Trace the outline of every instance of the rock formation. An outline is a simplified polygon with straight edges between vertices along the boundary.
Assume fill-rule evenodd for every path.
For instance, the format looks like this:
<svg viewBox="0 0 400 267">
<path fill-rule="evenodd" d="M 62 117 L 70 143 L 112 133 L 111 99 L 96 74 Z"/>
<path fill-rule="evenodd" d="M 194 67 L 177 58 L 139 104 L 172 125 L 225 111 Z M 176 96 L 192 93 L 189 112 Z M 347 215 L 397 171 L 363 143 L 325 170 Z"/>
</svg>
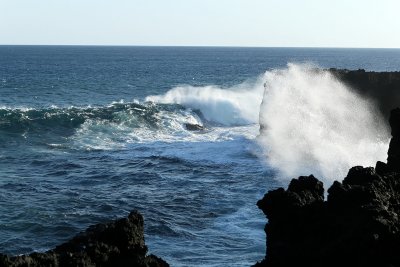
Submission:
<svg viewBox="0 0 400 267">
<path fill-rule="evenodd" d="M 363 96 L 368 98 L 375 102 L 383 115 L 385 117 L 389 116 L 391 110 L 398 106 L 400 102 L 400 96 L 399 92 L 400 86 L 400 72 L 368 72 L 362 69 L 358 70 L 346 70 L 330 69 L 329 71 L 339 79 Z"/>
<path fill-rule="evenodd" d="M 184 125 L 186 129 L 186 130 L 191 131 L 204 131 L 205 127 L 204 129 L 204 126 L 197 124 L 185 123 Z"/>
<path fill-rule="evenodd" d="M 128 217 L 105 224 L 99 224 L 91 226 L 84 232 L 79 234 L 69 241 L 60 245 L 53 249 L 44 253 L 34 253 L 26 255 L 11 257 L 0 253 L 0 266 L 20 267 L 25 266 L 33 267 L 40 266 L 120 266 L 157 267 L 164 267 L 169 266 L 165 261 L 153 255 L 146 256 L 147 250 L 144 240 L 143 217 L 136 211 L 130 213 Z"/>
<path fill-rule="evenodd" d="M 327 201 L 324 200 L 324 191 L 322 183 L 312 176 L 298 178 L 292 180 L 287 190 L 280 188 L 269 192 L 256 204 L 264 212 L 268 219 L 265 229 L 267 236 L 267 245 L 266 258 L 254 266 L 393 266 L 400 266 L 400 109 L 396 109 L 391 112 L 390 121 L 393 137 L 390 143 L 387 164 L 378 161 L 375 169 L 371 167 L 366 168 L 359 166 L 351 168 L 342 183 L 335 181 L 328 191 Z"/>
</svg>

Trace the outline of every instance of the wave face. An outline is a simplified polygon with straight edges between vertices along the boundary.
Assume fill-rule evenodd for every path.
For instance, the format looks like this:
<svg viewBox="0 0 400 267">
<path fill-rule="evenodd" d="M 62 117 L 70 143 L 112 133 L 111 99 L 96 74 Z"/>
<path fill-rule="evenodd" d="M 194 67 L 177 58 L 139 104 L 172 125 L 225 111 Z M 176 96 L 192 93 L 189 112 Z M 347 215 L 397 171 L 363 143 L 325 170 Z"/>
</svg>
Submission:
<svg viewBox="0 0 400 267">
<path fill-rule="evenodd" d="M 216 123 L 225 126 L 234 126 L 258 123 L 259 108 L 261 103 L 263 91 L 263 80 L 260 78 L 253 83 L 247 82 L 225 89 L 215 86 L 205 86 L 201 87 L 187 86 L 181 86 L 173 88 L 163 95 L 155 95 L 146 97 L 146 101 L 150 101 L 158 103 L 173 103 L 183 105 L 192 109 L 201 111 L 201 113 L 207 121 Z"/>
<path fill-rule="evenodd" d="M 314 66 L 305 64 L 289 64 L 286 69 L 265 72 L 265 91 L 260 113 L 261 135 L 259 139 L 266 151 L 268 163 L 280 172 L 279 176 L 287 179 L 311 173 L 322 179 L 329 185 L 335 180 L 340 180 L 345 177 L 350 167 L 355 165 L 374 166 L 377 160 L 385 160 L 389 136 L 388 130 L 383 120 L 370 102 L 362 98 L 332 76 L 329 72 L 318 69 Z"/>
<path fill-rule="evenodd" d="M 129 143 L 167 141 L 202 141 L 218 139 L 219 131 L 215 126 L 231 127 L 251 125 L 257 124 L 259 111 L 263 92 L 263 81 L 261 78 L 224 89 L 213 85 L 204 87 L 184 86 L 174 88 L 162 95 L 154 95 L 146 97 L 143 102 L 135 100 L 133 103 L 115 102 L 107 106 L 61 108 L 57 107 L 43 108 L 0 108 L 0 143 L 6 143 L 9 138 L 18 138 L 40 143 L 47 141 L 46 145 L 90 149 L 112 149 L 116 147 L 122 147 Z M 216 134 L 198 135 L 187 131 L 185 124 L 194 124 L 205 126 L 207 131 L 212 131 Z"/>
<path fill-rule="evenodd" d="M 5 108 L 0 109 L 0 142 L 7 143 L 10 138 L 42 142 L 47 141 L 47 145 L 63 145 L 59 142 L 67 142 L 75 147 L 82 147 L 98 149 L 112 148 L 116 145 L 123 145 L 130 142 L 141 142 L 149 140 L 163 140 L 167 138 L 173 138 L 176 134 L 187 132 L 185 128 L 186 123 L 202 125 L 202 121 L 196 113 L 191 110 L 179 105 L 172 105 L 145 103 L 115 103 L 106 106 L 78 108 L 79 107 L 63 108 L 56 107 L 39 109 Z"/>
<path fill-rule="evenodd" d="M 112 149 L 116 147 L 122 147 L 129 143 L 168 141 L 200 141 L 215 140 L 219 138 L 219 129 L 213 126 L 234 127 L 256 124 L 258 120 L 259 108 L 261 103 L 263 91 L 263 79 L 257 79 L 252 82 L 247 82 L 225 89 L 214 86 L 197 87 L 189 86 L 183 86 L 174 88 L 162 95 L 155 95 L 146 97 L 144 102 L 135 101 L 131 103 L 116 102 L 106 106 L 61 108 L 57 107 L 45 108 L 10 108 L 4 107 L 0 109 L 0 143 L 6 143 L 9 138 L 18 138 L 40 143 L 47 141 L 46 145 L 90 149 Z M 186 129 L 185 124 L 196 124 L 205 126 L 208 132 L 214 132 L 206 135 L 193 134 Z"/>
</svg>

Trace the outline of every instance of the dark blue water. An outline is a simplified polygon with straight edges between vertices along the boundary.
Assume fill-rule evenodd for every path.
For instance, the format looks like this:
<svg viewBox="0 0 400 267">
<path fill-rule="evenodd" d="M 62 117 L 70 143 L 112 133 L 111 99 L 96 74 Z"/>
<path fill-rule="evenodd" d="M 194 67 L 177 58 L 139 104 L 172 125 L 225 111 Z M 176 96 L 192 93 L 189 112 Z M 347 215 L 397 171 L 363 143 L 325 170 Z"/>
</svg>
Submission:
<svg viewBox="0 0 400 267">
<path fill-rule="evenodd" d="M 133 209 L 139 210 L 145 217 L 146 239 L 150 252 L 162 257 L 174 266 L 248 266 L 263 258 L 265 252 L 264 217 L 254 204 L 266 191 L 281 185 L 274 178 L 274 172 L 268 168 L 256 139 L 258 132 L 258 107 L 261 101 L 263 89 L 262 74 L 267 70 L 285 67 L 288 62 L 312 62 L 324 67 L 388 71 L 400 69 L 400 50 L 380 49 L 231 48 L 161 47 L 81 47 L 45 46 L 0 46 L 0 252 L 15 254 L 46 250 L 68 239 L 89 225 L 125 216 Z M 185 122 L 205 125 L 206 131 L 192 132 L 185 129 Z"/>
</svg>

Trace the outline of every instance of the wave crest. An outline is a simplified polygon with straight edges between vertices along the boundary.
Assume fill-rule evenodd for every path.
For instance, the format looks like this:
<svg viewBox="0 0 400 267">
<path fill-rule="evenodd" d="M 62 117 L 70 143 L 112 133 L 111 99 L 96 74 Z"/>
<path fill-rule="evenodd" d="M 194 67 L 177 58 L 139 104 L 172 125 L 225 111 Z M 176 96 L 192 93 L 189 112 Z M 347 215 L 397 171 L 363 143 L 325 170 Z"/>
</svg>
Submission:
<svg viewBox="0 0 400 267">
<path fill-rule="evenodd" d="M 159 103 L 179 104 L 192 109 L 200 111 L 202 115 L 207 121 L 226 126 L 231 126 L 244 125 L 258 123 L 259 108 L 261 103 L 263 91 L 263 80 L 260 78 L 253 82 L 246 82 L 233 87 L 224 89 L 216 86 L 210 86 L 196 87 L 187 85 L 173 88 L 163 95 L 157 95 L 149 96 L 144 100 Z"/>
</svg>

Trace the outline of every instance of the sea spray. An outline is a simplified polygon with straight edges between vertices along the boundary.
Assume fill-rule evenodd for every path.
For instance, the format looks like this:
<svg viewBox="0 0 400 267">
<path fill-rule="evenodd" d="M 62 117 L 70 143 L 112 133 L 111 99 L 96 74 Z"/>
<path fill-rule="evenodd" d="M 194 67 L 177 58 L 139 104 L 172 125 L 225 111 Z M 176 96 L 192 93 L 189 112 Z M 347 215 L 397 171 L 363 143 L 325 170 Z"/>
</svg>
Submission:
<svg viewBox="0 0 400 267">
<path fill-rule="evenodd" d="M 160 103 L 173 103 L 182 105 L 195 110 L 199 110 L 207 121 L 217 123 L 224 126 L 245 125 L 258 123 L 259 108 L 262 100 L 263 88 L 264 81 L 261 77 L 251 83 L 250 81 L 228 88 L 222 88 L 210 85 L 211 86 L 196 87 L 187 85 L 173 88 L 163 95 L 148 96 L 145 100 Z"/>
<path fill-rule="evenodd" d="M 288 179 L 302 175 L 314 174 L 329 186 L 335 180 L 340 180 L 345 177 L 350 167 L 355 165 L 374 166 L 377 160 L 385 160 L 389 136 L 387 127 L 379 116 L 371 102 L 362 98 L 327 71 L 321 70 L 310 64 L 289 64 L 286 69 L 267 71 L 265 75 L 265 90 L 260 112 L 261 133 L 259 139 L 266 152 L 267 161 L 273 167 L 277 169 L 281 178 Z"/>
</svg>

